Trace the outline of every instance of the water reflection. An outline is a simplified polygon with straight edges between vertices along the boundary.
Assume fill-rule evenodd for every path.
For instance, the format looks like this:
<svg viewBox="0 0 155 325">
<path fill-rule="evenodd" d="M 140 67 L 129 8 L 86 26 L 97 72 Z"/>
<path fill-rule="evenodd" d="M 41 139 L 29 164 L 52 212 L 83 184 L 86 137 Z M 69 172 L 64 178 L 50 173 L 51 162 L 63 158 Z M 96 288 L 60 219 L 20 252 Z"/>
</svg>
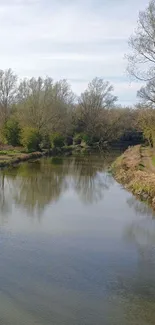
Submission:
<svg viewBox="0 0 155 325">
<path fill-rule="evenodd" d="M 26 209 L 29 215 L 34 215 L 41 216 L 46 206 L 59 200 L 62 194 L 64 194 L 67 189 L 72 188 L 79 196 L 82 202 L 89 204 L 103 199 L 104 193 L 110 186 L 113 182 L 113 178 L 104 171 L 110 163 L 113 158 L 114 157 L 109 154 L 105 156 L 91 156 L 67 158 L 64 159 L 60 158 L 48 158 L 33 162 L 29 162 L 24 164 L 1 171 L 0 178 L 0 208 L 2 216 L 9 214 L 11 208 L 13 203 L 22 208 Z"/>
<path fill-rule="evenodd" d="M 152 210 L 147 204 L 143 203 L 137 199 L 137 201 L 135 197 L 132 196 L 128 198 L 127 201 L 128 206 L 133 209 L 133 207 L 137 215 L 152 216 L 150 217 L 155 216 L 155 211 Z"/>
<path fill-rule="evenodd" d="M 1 218 L 2 224 L 5 224 L 7 221 L 7 215 L 10 213 L 11 209 L 11 204 L 10 206 L 11 198 L 11 190 L 3 172 L 0 176 L 0 204 Z"/>
<path fill-rule="evenodd" d="M 142 214 L 140 219 L 135 220 L 129 225 L 125 229 L 125 238 L 128 244 L 134 245 L 135 249 L 136 257 L 136 267 L 131 274 L 130 270 L 127 270 L 127 273 L 121 275 L 119 284 L 123 293 L 131 295 L 132 302 L 133 304 L 135 299 L 136 308 L 134 312 L 141 316 L 145 324 L 154 324 L 155 314 L 154 304 L 155 290 L 155 283 L 154 279 L 155 271 L 155 220 L 151 218 L 151 214 L 150 209 L 146 210 L 146 215 L 145 212 L 144 206 L 142 203 L 141 206 L 142 210 L 138 208 L 138 213 Z M 136 213 L 137 211 L 137 206 L 141 207 L 135 200 L 135 204 L 131 206 L 134 206 L 136 203 Z M 131 316 L 136 317 L 135 313 Z M 145 312 L 149 309 L 149 313 Z M 127 312 L 129 313 L 129 309 Z"/>
<path fill-rule="evenodd" d="M 97 160 L 96 157 L 90 159 L 90 155 L 85 157 L 79 158 L 74 158 L 74 159 L 71 164 L 69 169 L 67 172 L 72 176 L 73 180 L 73 187 L 80 197 L 81 201 L 82 201 L 87 204 L 94 203 L 92 202 L 97 202 L 102 199 L 103 199 L 104 193 L 105 191 L 109 189 L 110 185 L 112 185 L 113 181 L 112 177 L 106 173 L 104 173 L 104 170 L 107 169 L 108 165 L 108 160 L 102 157 L 103 158 Z"/>
<path fill-rule="evenodd" d="M 136 200 L 126 191 L 119 186 L 107 172 L 107 166 L 113 159 L 109 156 L 76 157 L 61 159 L 51 158 L 24 164 L 15 168 L 3 170 L 0 177 L 0 215 L 4 224 L 9 216 L 8 223 L 0 229 L 1 234 L 0 241 L 1 253 L 0 285 L 1 289 L 0 304 L 1 323 L 10 325 L 33 324 L 63 324 L 70 325 L 81 324 L 82 319 L 86 325 L 102 324 L 113 325 L 123 324 L 128 325 L 153 325 L 155 321 L 155 310 L 154 306 L 155 290 L 155 221 L 152 217 L 152 211 L 145 205 Z M 37 218 L 31 216 L 44 217 L 39 225 Z M 33 219 L 28 219 L 29 215 Z M 21 217 L 24 210 L 25 214 Z M 55 204 L 60 199 L 59 203 Z"/>
</svg>

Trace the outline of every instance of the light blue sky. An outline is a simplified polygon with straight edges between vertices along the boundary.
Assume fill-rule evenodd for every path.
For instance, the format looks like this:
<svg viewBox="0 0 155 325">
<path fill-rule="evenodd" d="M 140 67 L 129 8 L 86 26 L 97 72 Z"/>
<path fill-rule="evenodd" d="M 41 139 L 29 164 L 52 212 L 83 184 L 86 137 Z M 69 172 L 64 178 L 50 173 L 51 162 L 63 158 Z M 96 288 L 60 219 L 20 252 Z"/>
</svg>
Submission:
<svg viewBox="0 0 155 325">
<path fill-rule="evenodd" d="M 70 82 L 74 91 L 78 94 L 86 88 L 88 82 L 96 76 L 109 80 L 115 87 L 115 93 L 119 98 L 120 104 L 131 104 L 136 102 L 136 91 L 142 85 L 135 81 L 131 83 L 126 73 L 126 62 L 123 55 L 128 52 L 128 39 L 134 30 L 138 16 L 139 10 L 143 10 L 148 4 L 148 0 L 39 0 L 0 0 L 0 68 L 3 69 L 11 67 L 20 77 L 27 76 L 49 75 L 55 79 L 67 78 Z"/>
</svg>

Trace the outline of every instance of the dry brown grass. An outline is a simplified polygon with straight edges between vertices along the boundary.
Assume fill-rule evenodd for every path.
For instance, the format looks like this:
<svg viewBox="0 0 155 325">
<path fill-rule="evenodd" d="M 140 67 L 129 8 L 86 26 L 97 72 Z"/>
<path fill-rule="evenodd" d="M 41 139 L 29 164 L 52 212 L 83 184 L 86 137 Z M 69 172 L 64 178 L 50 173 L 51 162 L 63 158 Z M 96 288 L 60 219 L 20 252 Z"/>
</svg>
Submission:
<svg viewBox="0 0 155 325">
<path fill-rule="evenodd" d="M 132 147 L 125 151 L 125 153 L 115 161 L 112 167 L 112 172 L 118 182 L 124 185 L 124 187 L 131 191 L 131 192 L 137 196 L 142 200 L 149 201 L 153 207 L 154 209 L 155 207 L 155 173 L 149 170 L 147 172 L 147 169 L 145 165 L 143 170 L 143 167 L 142 169 L 143 163 L 143 162 L 141 154 L 141 146 L 134 146 L 136 147 Z"/>
</svg>

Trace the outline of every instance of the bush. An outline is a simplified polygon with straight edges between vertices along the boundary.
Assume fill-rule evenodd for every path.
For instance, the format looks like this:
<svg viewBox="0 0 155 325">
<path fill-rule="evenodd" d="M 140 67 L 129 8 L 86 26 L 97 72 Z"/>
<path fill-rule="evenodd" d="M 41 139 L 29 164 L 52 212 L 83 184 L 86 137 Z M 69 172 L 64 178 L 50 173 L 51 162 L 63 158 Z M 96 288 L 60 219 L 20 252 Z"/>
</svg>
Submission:
<svg viewBox="0 0 155 325">
<path fill-rule="evenodd" d="M 26 127 L 22 132 L 22 139 L 21 141 L 24 147 L 30 152 L 36 151 L 41 149 L 40 148 L 41 137 L 37 129 L 30 127 Z"/>
<path fill-rule="evenodd" d="M 75 145 L 77 145 L 81 144 L 83 137 L 83 136 L 80 132 L 78 135 L 77 133 L 74 137 L 73 141 Z"/>
<path fill-rule="evenodd" d="M 99 138 L 95 136 L 91 136 L 87 134 L 83 134 L 83 141 L 89 146 L 91 146 L 95 143 L 99 141 Z"/>
<path fill-rule="evenodd" d="M 17 146 L 20 145 L 21 129 L 17 120 L 13 118 L 11 119 L 9 119 L 6 123 L 4 127 L 4 135 L 8 144 L 13 146 Z"/>
<path fill-rule="evenodd" d="M 62 148 L 64 145 L 64 138 L 61 134 L 57 133 L 53 133 L 55 134 L 52 134 L 50 138 L 52 147 L 57 148 Z"/>
<path fill-rule="evenodd" d="M 92 137 L 91 137 L 86 134 L 83 135 L 83 140 L 86 144 L 90 146 L 91 144 L 92 146 L 93 140 L 92 142 Z"/>
<path fill-rule="evenodd" d="M 43 149 L 50 149 L 51 147 L 51 143 L 50 138 L 48 134 L 44 134 L 43 136 L 42 134 L 42 140 L 40 144 L 40 148 Z"/>
<path fill-rule="evenodd" d="M 68 146 L 69 146 L 73 145 L 73 140 L 72 136 L 66 136 L 65 139 L 65 145 Z"/>
</svg>

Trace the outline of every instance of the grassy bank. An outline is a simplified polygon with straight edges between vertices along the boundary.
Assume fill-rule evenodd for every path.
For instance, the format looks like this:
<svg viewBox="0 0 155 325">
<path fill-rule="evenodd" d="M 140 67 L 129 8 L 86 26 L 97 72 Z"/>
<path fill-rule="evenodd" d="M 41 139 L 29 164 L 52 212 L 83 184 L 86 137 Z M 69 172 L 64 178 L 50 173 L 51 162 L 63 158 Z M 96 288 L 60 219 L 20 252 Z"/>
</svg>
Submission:
<svg viewBox="0 0 155 325">
<path fill-rule="evenodd" d="M 144 201 L 147 201 L 155 210 L 155 163 L 154 165 L 155 159 L 155 155 L 153 151 L 149 148 L 144 147 L 139 145 L 127 149 L 120 157 L 119 156 L 116 160 L 112 165 L 111 169 L 112 173 L 117 181 L 123 185 L 126 189 L 130 191 L 139 198 Z"/>
<path fill-rule="evenodd" d="M 37 152 L 27 153 L 23 151 L 19 148 L 15 149 L 11 148 L 5 148 L 5 150 L 0 150 L 0 168 L 8 167 L 19 163 L 27 161 L 31 159 L 38 159 L 48 154 L 46 151 L 42 152 Z"/>
<path fill-rule="evenodd" d="M 73 154 L 76 155 L 84 154 L 89 152 L 89 149 L 85 147 L 86 148 L 81 147 L 80 145 L 74 146 L 65 146 L 61 148 L 52 148 L 47 150 L 32 152 L 30 153 L 25 151 L 23 147 L 14 147 L 6 145 L 0 147 L 0 168 L 8 167 L 19 163 L 24 162 L 29 160 L 38 159 L 44 156 L 69 156 Z"/>
</svg>

